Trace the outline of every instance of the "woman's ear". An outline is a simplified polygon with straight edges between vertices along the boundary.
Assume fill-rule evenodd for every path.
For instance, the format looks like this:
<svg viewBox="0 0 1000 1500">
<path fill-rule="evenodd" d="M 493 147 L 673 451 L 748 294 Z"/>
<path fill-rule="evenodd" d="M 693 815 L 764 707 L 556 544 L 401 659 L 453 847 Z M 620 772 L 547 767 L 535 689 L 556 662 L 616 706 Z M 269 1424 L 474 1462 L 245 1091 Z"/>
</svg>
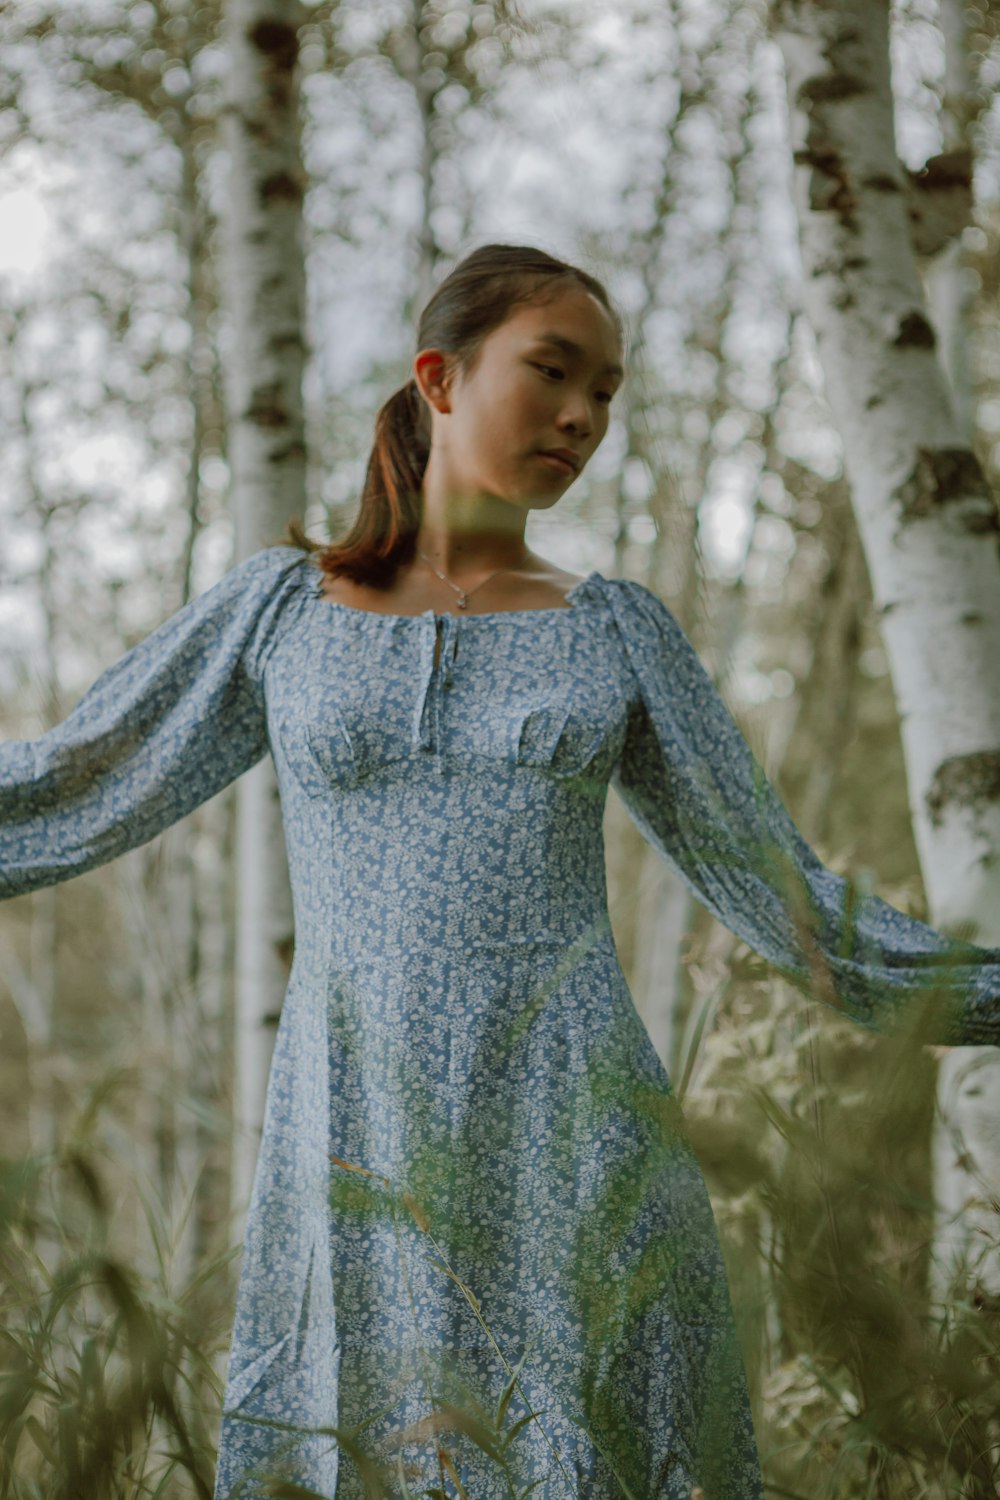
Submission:
<svg viewBox="0 0 1000 1500">
<path fill-rule="evenodd" d="M 419 352 L 414 361 L 414 378 L 423 397 L 433 408 L 442 413 L 448 413 L 451 409 L 448 394 L 453 376 L 446 355 L 440 350 L 430 349 Z"/>
</svg>

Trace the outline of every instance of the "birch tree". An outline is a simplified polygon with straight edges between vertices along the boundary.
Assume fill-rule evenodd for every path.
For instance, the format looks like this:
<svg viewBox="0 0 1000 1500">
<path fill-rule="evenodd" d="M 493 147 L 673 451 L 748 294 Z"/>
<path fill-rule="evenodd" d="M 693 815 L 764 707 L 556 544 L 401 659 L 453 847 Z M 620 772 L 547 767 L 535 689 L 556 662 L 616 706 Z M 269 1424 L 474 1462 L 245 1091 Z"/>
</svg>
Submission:
<svg viewBox="0 0 1000 1500">
<path fill-rule="evenodd" d="M 915 836 L 933 924 L 989 944 L 1000 939 L 1000 699 L 995 676 L 1000 650 L 1000 575 L 997 510 L 952 399 L 921 285 L 916 253 L 941 248 L 956 228 L 948 209 L 962 188 L 946 170 L 908 175 L 896 155 L 886 7 L 861 0 L 778 0 L 772 19 L 785 62 L 807 313 L 814 331 L 828 401 L 842 438 L 845 464 L 898 703 Z M 939 1142 L 938 1198 L 948 1208 L 978 1198 L 965 1217 L 966 1229 L 995 1235 L 996 1216 L 975 1180 L 987 1161 L 943 1141 Z M 939 1093 L 946 1113 L 986 1091 L 996 1099 L 999 1061 L 993 1048 L 972 1059 L 960 1048 L 944 1056 Z M 980 1271 L 981 1281 L 1000 1288 L 1000 1266 L 994 1257 Z M 1000 1117 L 977 1100 L 977 1117 L 996 1134 Z"/>
<path fill-rule="evenodd" d="M 238 561 L 276 540 L 291 517 L 304 517 L 306 505 L 306 457 L 302 389 L 306 350 L 304 334 L 304 273 L 301 226 L 305 179 L 301 163 L 297 57 L 301 9 L 296 0 L 232 0 L 225 19 L 229 75 L 223 127 L 229 167 L 223 283 L 228 295 L 229 344 L 228 355 L 229 450 Z M 236 1117 L 242 1133 L 236 1148 L 234 1180 L 239 1203 L 246 1199 L 255 1160 L 275 1028 L 290 970 L 293 922 L 285 846 L 276 779 L 271 762 L 266 758 L 241 780 L 238 795 L 237 834 L 238 901 L 236 981 Z"/>
<path fill-rule="evenodd" d="M 201 478 L 206 459 L 218 452 L 222 416 L 211 325 L 217 302 L 211 259 L 213 225 L 205 188 L 206 164 L 214 150 L 219 100 L 210 54 L 216 51 L 222 10 L 217 2 L 178 14 L 167 0 L 155 0 L 138 15 L 74 13 L 69 28 L 57 9 L 36 17 L 35 26 L 59 30 L 67 65 L 96 90 L 102 114 L 130 100 L 177 151 L 178 190 L 165 215 L 177 238 L 183 272 L 184 318 L 189 333 L 181 384 L 190 415 L 183 508 L 184 524 L 177 607 L 191 600 L 196 546 L 212 515 Z M 221 807 L 199 809 L 148 849 L 131 855 L 134 871 L 122 886 L 124 898 L 135 905 L 125 924 L 129 933 L 146 932 L 145 945 L 134 950 L 141 959 L 150 1035 L 158 1036 L 163 1084 L 152 1110 L 158 1180 L 165 1199 L 177 1209 L 191 1191 L 196 1196 L 186 1249 L 195 1263 L 209 1247 L 217 1249 L 228 1201 L 228 1142 L 219 1139 L 231 1049 L 229 1008 L 224 973 L 201 962 L 213 939 L 205 930 L 217 917 L 214 892 L 227 884 L 228 870 L 219 862 L 200 890 L 195 852 L 200 830 L 232 815 L 228 797 Z M 163 899 L 157 922 L 145 921 L 142 908 L 147 877 L 153 897 Z M 215 847 L 225 841 L 218 828 Z"/>
<path fill-rule="evenodd" d="M 942 363 L 950 385 L 956 416 L 970 440 L 974 429 L 974 401 L 969 369 L 969 340 L 973 294 L 963 263 L 961 242 L 954 236 L 943 246 L 927 267 L 925 278 L 931 315 L 941 353 Z M 971 135 L 981 102 L 975 97 L 969 53 L 969 31 L 963 0 L 941 0 L 938 19 L 944 44 L 944 74 L 940 118 L 944 159 L 954 176 L 968 179 L 972 165 Z"/>
</svg>

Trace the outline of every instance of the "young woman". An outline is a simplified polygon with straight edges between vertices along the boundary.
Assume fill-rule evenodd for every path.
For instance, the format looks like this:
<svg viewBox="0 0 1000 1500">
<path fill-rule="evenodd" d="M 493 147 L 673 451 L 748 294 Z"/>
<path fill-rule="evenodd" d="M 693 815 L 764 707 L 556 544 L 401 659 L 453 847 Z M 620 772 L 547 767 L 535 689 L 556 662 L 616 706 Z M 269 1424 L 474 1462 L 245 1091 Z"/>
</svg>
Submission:
<svg viewBox="0 0 1000 1500">
<path fill-rule="evenodd" d="M 531 248 L 489 245 L 465 258 L 436 290 L 421 318 L 412 380 L 381 409 L 359 517 L 339 546 L 271 545 L 242 562 L 108 669 L 64 722 L 34 742 L 0 746 L 0 883 L 7 898 L 71 877 L 153 837 L 271 752 L 280 787 L 296 915 L 295 957 L 276 1042 L 229 1366 L 217 1479 L 218 1500 L 265 1494 L 268 1473 L 337 1500 L 364 1495 L 376 1461 L 392 1461 L 391 1493 L 517 1496 L 654 1500 L 759 1500 L 764 1490 L 716 1224 L 670 1085 L 633 1005 L 610 933 L 601 832 L 607 789 L 612 782 L 645 835 L 718 918 L 802 987 L 876 1030 L 919 1007 L 929 1042 L 1000 1041 L 1000 953 L 949 939 L 826 870 L 796 831 L 668 608 L 633 581 L 567 574 L 525 546 L 527 513 L 554 505 L 602 442 L 624 362 L 622 327 L 602 286 L 584 272 Z M 497 1411 L 508 1444 L 487 1433 Z"/>
</svg>

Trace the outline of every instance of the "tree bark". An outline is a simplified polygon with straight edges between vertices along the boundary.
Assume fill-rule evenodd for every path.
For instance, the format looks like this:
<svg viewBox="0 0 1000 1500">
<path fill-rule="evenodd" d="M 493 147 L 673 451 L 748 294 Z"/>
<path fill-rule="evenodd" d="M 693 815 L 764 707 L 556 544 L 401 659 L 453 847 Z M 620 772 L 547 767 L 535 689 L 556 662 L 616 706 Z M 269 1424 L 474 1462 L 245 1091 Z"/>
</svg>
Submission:
<svg viewBox="0 0 1000 1500">
<path fill-rule="evenodd" d="M 938 339 L 943 366 L 949 382 L 957 418 L 969 442 L 973 439 L 975 416 L 974 390 L 969 365 L 971 316 L 974 294 L 964 267 L 961 242 L 955 237 L 928 264 L 925 275 L 931 317 Z M 944 152 L 949 157 L 970 160 L 971 128 L 980 107 L 974 93 L 969 53 L 970 46 L 964 0 L 940 0 L 938 18 L 945 49 L 944 90 L 940 117 Z"/>
<path fill-rule="evenodd" d="M 302 388 L 305 358 L 302 212 L 305 183 L 301 161 L 297 61 L 301 9 L 295 0 L 232 0 L 225 19 L 229 76 L 223 129 L 230 162 L 223 283 L 228 301 L 228 443 L 233 487 L 237 561 L 274 542 L 294 515 L 304 519 L 306 506 L 306 456 Z M 241 780 L 238 793 L 238 870 L 235 1109 L 238 1129 L 234 1187 L 237 1203 L 246 1203 L 255 1162 L 274 1035 L 291 964 L 293 919 L 280 805 L 273 767 L 266 759 Z"/>
<path fill-rule="evenodd" d="M 778 0 L 772 21 L 785 61 L 807 313 L 815 333 L 828 401 L 843 442 L 845 464 L 897 699 L 915 835 L 932 923 L 990 945 L 1000 940 L 1000 698 L 995 688 L 995 663 L 1000 653 L 1000 519 L 953 403 L 923 296 L 913 236 L 928 236 L 927 215 L 896 155 L 888 44 L 888 6 L 863 0 Z M 943 1102 L 952 1073 L 969 1062 L 966 1048 L 946 1054 L 941 1081 Z M 1000 1097 L 994 1049 L 978 1049 L 995 1098 Z M 986 1200 L 979 1221 L 993 1235 L 995 1217 Z M 1000 1267 L 995 1260 L 979 1276 L 1000 1285 Z"/>
</svg>

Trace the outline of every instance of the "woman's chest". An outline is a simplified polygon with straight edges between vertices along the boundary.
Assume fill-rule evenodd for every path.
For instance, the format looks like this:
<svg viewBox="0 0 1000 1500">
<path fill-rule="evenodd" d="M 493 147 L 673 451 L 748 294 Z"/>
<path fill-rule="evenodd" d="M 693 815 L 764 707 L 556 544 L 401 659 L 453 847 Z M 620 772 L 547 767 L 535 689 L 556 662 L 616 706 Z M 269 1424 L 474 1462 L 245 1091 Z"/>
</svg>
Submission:
<svg viewBox="0 0 1000 1500">
<path fill-rule="evenodd" d="M 612 621 L 594 612 L 555 610 L 462 619 L 456 616 L 388 617 L 337 611 L 288 631 L 270 657 L 265 680 L 271 745 L 309 796 L 319 796 L 360 783 L 409 758 L 469 762 L 486 777 L 492 764 L 527 766 L 557 777 L 609 778 L 624 743 L 630 703 L 627 671 Z"/>
</svg>

